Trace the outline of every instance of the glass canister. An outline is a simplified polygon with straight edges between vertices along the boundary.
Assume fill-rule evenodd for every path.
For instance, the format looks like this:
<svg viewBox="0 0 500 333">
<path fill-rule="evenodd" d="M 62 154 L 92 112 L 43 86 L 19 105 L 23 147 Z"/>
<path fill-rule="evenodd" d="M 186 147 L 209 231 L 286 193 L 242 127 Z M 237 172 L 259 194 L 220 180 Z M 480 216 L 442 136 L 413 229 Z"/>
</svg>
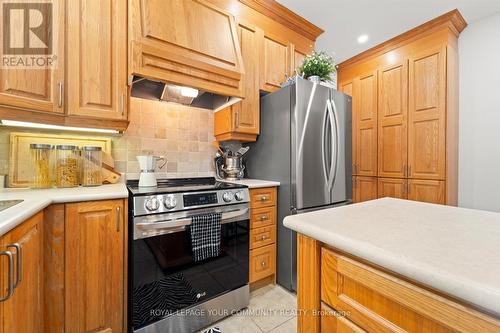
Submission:
<svg viewBox="0 0 500 333">
<path fill-rule="evenodd" d="M 71 145 L 56 145 L 56 187 L 73 187 L 78 186 L 79 162 L 79 152 L 77 146 Z"/>
<path fill-rule="evenodd" d="M 82 167 L 81 180 L 82 186 L 97 186 L 102 184 L 102 148 L 93 146 L 85 146 L 81 148 Z"/>
<path fill-rule="evenodd" d="M 50 188 L 52 185 L 51 179 L 52 173 L 51 171 L 52 167 L 52 161 L 53 149 L 52 145 L 46 144 L 30 144 L 31 159 L 33 168 L 33 174 L 31 186 L 33 188 Z"/>
</svg>

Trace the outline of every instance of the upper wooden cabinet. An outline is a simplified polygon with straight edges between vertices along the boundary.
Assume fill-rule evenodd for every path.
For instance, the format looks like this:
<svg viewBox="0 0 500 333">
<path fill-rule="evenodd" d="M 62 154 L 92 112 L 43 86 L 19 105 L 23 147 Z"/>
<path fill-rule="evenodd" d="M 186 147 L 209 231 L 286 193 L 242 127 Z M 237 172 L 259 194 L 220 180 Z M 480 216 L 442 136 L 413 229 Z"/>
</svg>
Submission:
<svg viewBox="0 0 500 333">
<path fill-rule="evenodd" d="M 374 88 L 378 97 L 377 128 L 378 152 L 376 158 L 378 165 L 377 176 L 382 178 L 378 188 L 392 196 L 453 205 L 457 205 L 458 180 L 458 35 L 465 28 L 466 24 L 459 12 L 454 10 L 348 60 L 340 64 L 338 69 L 339 85 L 344 92 L 352 92 L 353 100 L 353 152 L 354 175 L 366 175 L 361 172 L 369 170 L 367 161 L 375 158 L 369 158 L 368 132 L 363 135 L 362 131 L 368 128 L 371 120 L 366 96 L 370 96 L 360 82 L 367 73 L 378 73 L 378 85 Z M 364 128 L 361 123 L 364 118 L 369 120 Z M 402 184 L 407 184 L 403 194 Z M 389 178 L 395 179 L 392 183 Z"/>
<path fill-rule="evenodd" d="M 52 1 L 54 15 L 53 16 L 53 26 L 46 27 L 52 29 L 53 39 L 53 52 L 57 57 L 54 68 L 48 69 L 36 68 L 38 69 L 17 69 L 0 68 L 0 107 L 9 107 L 54 113 L 64 113 L 64 86 L 65 52 L 64 37 L 65 27 L 65 7 L 66 1 Z M 16 110 L 5 111 L 7 117 L 2 118 L 7 119 L 22 120 L 14 118 Z M 8 113 L 11 113 L 11 117 L 8 117 Z"/>
<path fill-rule="evenodd" d="M 285 82 L 290 73 L 289 44 L 286 39 L 268 35 L 266 34 L 261 40 L 261 45 L 260 45 L 262 64 L 260 68 L 261 90 L 270 92 L 278 90 L 283 82 Z"/>
<path fill-rule="evenodd" d="M 12 270 L 13 278 L 13 293 L 8 299 L 0 303 L 0 332 L 4 333 L 11 332 L 36 333 L 44 326 L 43 303 L 44 270 L 43 259 L 43 212 L 34 216 L 0 238 L 0 251 L 9 251 L 13 258 L 13 265 L 10 269 L 5 255 L 0 256 L 0 293 L 0 297 L 4 297 L 8 286 L 7 274 Z"/>
<path fill-rule="evenodd" d="M 123 200 L 72 203 L 66 205 L 65 232 L 65 331 L 82 333 L 99 332 L 119 333 L 126 331 L 124 324 L 124 298 L 126 294 L 125 280 L 126 262 L 125 244 L 126 240 L 126 215 Z"/>
<path fill-rule="evenodd" d="M 69 1 L 67 5 L 67 44 L 68 48 L 67 67 L 68 88 L 66 93 L 68 102 L 68 114 L 73 115 L 110 119 L 127 120 L 127 103 L 128 99 L 126 46 L 127 42 L 127 12 L 126 1 L 120 0 L 103 1 L 95 0 L 88 0 L 84 1 Z"/>
<path fill-rule="evenodd" d="M 129 21 L 130 28 L 129 73 L 145 77 L 164 81 L 230 96 L 244 97 L 240 83 L 244 70 L 238 39 L 237 27 L 233 16 L 225 11 L 204 0 L 130 0 Z"/>
<path fill-rule="evenodd" d="M 446 47 L 441 45 L 428 49 L 426 49 L 411 57 L 409 63 L 409 119 L 408 142 L 408 173 L 410 178 L 445 180 L 446 169 L 446 105 L 447 89 L 446 74 L 447 70 L 446 63 Z"/>
<path fill-rule="evenodd" d="M 379 82 L 378 89 L 378 176 L 383 177 L 406 177 L 407 159 L 407 96 L 408 68 L 406 60 L 401 63 L 379 70 L 378 77 Z"/>
</svg>

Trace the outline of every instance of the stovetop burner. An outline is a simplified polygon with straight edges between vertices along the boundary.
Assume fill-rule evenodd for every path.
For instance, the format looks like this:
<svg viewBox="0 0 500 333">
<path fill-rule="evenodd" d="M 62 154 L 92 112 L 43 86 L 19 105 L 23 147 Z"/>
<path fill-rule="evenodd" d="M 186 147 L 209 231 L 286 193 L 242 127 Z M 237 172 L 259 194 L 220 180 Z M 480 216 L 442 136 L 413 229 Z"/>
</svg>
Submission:
<svg viewBox="0 0 500 333">
<path fill-rule="evenodd" d="M 172 193 L 206 191 L 225 189 L 231 189 L 244 188 L 247 186 L 223 182 L 217 180 L 213 177 L 201 177 L 197 178 L 184 178 L 162 179 L 157 180 L 157 187 L 138 187 L 138 180 L 131 180 L 127 181 L 127 186 L 129 190 L 134 196 L 139 195 L 149 195 L 162 193 Z"/>
</svg>

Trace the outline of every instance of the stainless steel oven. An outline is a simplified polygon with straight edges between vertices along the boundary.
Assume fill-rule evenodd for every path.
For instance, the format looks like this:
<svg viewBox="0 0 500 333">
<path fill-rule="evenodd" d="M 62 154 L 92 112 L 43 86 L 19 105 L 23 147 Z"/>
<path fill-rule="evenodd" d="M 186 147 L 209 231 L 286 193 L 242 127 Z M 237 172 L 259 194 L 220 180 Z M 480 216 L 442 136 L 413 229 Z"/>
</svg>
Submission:
<svg viewBox="0 0 500 333">
<path fill-rule="evenodd" d="M 249 299 L 248 280 L 249 254 L 249 214 L 248 189 L 240 188 L 209 189 L 192 191 L 188 191 L 189 187 L 184 187 L 183 192 L 171 193 L 149 193 L 145 195 L 132 195 L 130 199 L 130 222 L 129 266 L 129 332 L 194 332 L 232 313 L 248 306 Z M 192 217 L 210 213 L 221 213 L 221 239 L 219 256 L 197 262 L 193 258 L 190 229 Z M 162 207 L 159 213 L 151 212 L 148 208 Z M 173 201 L 177 202 L 176 208 L 166 209 Z M 150 199 L 155 199 L 157 203 L 151 204 Z M 240 200 L 236 200 L 237 193 Z"/>
</svg>

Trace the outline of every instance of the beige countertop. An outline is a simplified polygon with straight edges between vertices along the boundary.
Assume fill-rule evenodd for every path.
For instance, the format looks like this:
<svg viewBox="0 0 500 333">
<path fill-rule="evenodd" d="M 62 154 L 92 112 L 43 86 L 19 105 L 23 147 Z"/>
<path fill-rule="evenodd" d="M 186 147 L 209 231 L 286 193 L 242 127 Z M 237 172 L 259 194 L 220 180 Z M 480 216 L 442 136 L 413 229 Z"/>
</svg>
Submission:
<svg viewBox="0 0 500 333">
<path fill-rule="evenodd" d="M 235 184 L 239 184 L 248 186 L 250 189 L 255 188 L 273 187 L 280 186 L 280 182 L 264 180 L 252 179 L 244 178 L 244 179 L 232 181 L 224 180 L 222 181 Z"/>
<path fill-rule="evenodd" d="M 100 200 L 128 198 L 128 192 L 125 184 L 119 183 L 120 184 L 105 185 L 94 187 L 84 187 L 68 188 L 64 189 L 60 188 L 35 190 L 36 189 L 0 189 L 0 200 L 24 200 L 20 203 L 0 212 L 0 236 L 4 234 L 35 214 L 51 204 L 58 203 L 63 203 Z"/>
<path fill-rule="evenodd" d="M 367 202 L 296 215 L 289 216 L 284 219 L 284 226 L 341 250 L 368 261 L 452 296 L 470 303 L 496 316 L 500 316 L 500 213 L 490 212 L 388 198 L 384 198 Z"/>
</svg>

